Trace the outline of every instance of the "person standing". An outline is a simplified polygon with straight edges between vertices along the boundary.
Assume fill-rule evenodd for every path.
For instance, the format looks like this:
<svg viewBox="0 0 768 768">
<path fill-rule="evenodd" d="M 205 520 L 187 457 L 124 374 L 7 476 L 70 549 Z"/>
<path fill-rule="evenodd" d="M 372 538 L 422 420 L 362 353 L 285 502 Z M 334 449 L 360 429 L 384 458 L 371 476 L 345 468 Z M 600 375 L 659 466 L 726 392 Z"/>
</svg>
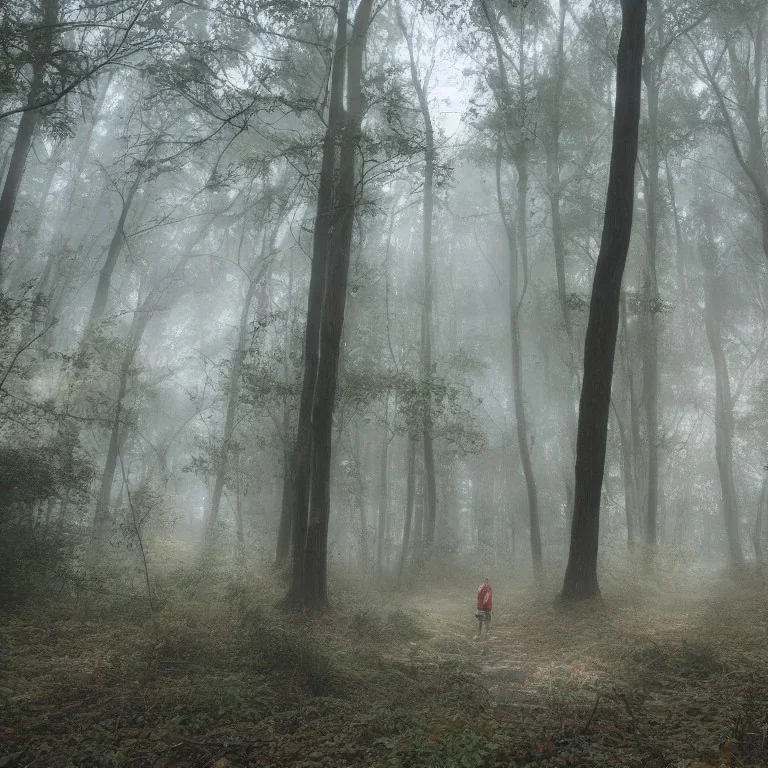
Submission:
<svg viewBox="0 0 768 768">
<path fill-rule="evenodd" d="M 493 592 L 487 576 L 477 590 L 477 607 L 475 616 L 478 621 L 478 640 L 482 633 L 483 624 L 486 624 L 486 636 L 488 635 L 492 616 L 492 610 Z"/>
</svg>

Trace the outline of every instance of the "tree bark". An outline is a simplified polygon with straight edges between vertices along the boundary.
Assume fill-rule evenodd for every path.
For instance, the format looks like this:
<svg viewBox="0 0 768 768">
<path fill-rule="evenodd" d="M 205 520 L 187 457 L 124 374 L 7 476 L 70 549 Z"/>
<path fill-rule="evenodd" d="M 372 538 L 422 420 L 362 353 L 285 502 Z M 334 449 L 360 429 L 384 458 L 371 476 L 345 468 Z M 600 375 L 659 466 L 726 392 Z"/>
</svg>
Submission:
<svg viewBox="0 0 768 768">
<path fill-rule="evenodd" d="M 290 361 L 292 349 L 292 335 L 293 326 L 292 321 L 293 273 L 293 253 L 291 252 L 289 267 L 288 289 L 283 356 L 283 380 L 286 390 L 282 405 L 283 475 L 283 484 L 281 512 L 277 539 L 275 565 L 279 566 L 286 562 L 290 554 L 293 496 L 293 484 L 294 472 L 290 433 L 290 416 L 291 398 L 288 393 L 290 380 Z"/>
<path fill-rule="evenodd" d="M 304 564 L 299 598 L 305 607 L 317 609 L 327 606 L 327 548 L 330 511 L 330 482 L 333 423 L 341 340 L 344 322 L 356 193 L 356 169 L 355 156 L 362 118 L 362 86 L 363 56 L 373 0 L 361 0 L 356 11 L 347 53 L 347 107 L 339 157 L 338 178 L 334 191 L 334 209 L 329 247 L 325 265 L 324 293 L 319 338 L 319 357 L 313 395 L 310 426 L 311 468 L 309 487 L 309 510 L 304 551 Z"/>
<path fill-rule="evenodd" d="M 766 502 L 768 499 L 768 476 L 766 476 L 763 481 L 760 495 L 757 507 L 753 537 L 753 544 L 755 555 L 755 562 L 758 570 L 762 572 L 764 559 L 763 555 L 762 538 L 763 522 L 765 514 Z"/>
<path fill-rule="evenodd" d="M 39 112 L 35 110 L 28 110 L 22 113 L 16 135 L 6 177 L 0 197 L 0 252 L 1 254 L 19 192 L 29 151 L 39 117 Z M 30 93 L 30 104 L 36 102 L 36 95 L 41 85 L 33 80 L 33 84 Z M 0 260 L 0 280 L 5 272 L 5 266 Z"/>
<path fill-rule="evenodd" d="M 568 340 L 572 341 L 572 331 L 565 273 L 565 250 L 560 208 L 562 195 L 560 169 L 561 106 L 565 80 L 564 37 L 566 6 L 566 0 L 559 0 L 557 47 L 555 66 L 555 83 L 551 135 L 551 140 L 547 147 L 547 179 L 552 227 L 553 243 L 559 303 L 564 327 Z M 575 437 L 575 420 L 572 419 L 574 428 L 571 440 Z"/>
<path fill-rule="evenodd" d="M 659 85 L 660 68 L 655 60 L 647 60 L 645 70 L 648 117 L 648 163 L 645 188 L 646 216 L 646 261 L 643 279 L 643 316 L 645 327 L 642 349 L 643 402 L 645 414 L 645 428 L 647 465 L 646 518 L 644 527 L 646 554 L 651 557 L 657 545 L 658 511 L 658 326 L 657 318 L 658 290 L 656 267 L 658 233 L 659 159 L 658 136 Z"/>
<path fill-rule="evenodd" d="M 721 506 L 729 549 L 729 566 L 735 570 L 743 568 L 744 560 L 740 538 L 738 505 L 733 473 L 733 402 L 727 361 L 723 347 L 722 335 L 723 313 L 718 282 L 716 249 L 711 212 L 705 215 L 705 237 L 699 248 L 704 275 L 705 310 L 704 315 L 706 332 L 715 370 L 715 452 L 721 488 Z"/>
<path fill-rule="evenodd" d="M 626 295 L 622 294 L 620 302 L 620 328 L 619 351 L 623 380 L 621 390 L 626 393 L 626 400 L 628 401 L 627 416 L 630 422 L 628 427 L 616 408 L 615 411 L 616 420 L 619 431 L 622 456 L 622 470 L 625 495 L 625 507 L 628 549 L 633 550 L 637 539 L 638 505 L 636 457 L 637 436 L 638 432 L 635 400 L 629 351 L 629 339 L 627 321 Z"/>
<path fill-rule="evenodd" d="M 519 101 L 517 106 L 520 124 L 516 125 L 512 115 L 513 99 L 501 43 L 495 23 L 483 1 L 483 8 L 494 44 L 501 88 L 500 101 L 508 135 L 506 139 L 514 144 L 514 161 L 518 177 L 517 190 L 517 227 L 508 217 L 505 210 L 501 185 L 502 142 L 500 136 L 497 145 L 496 172 L 497 202 L 507 238 L 510 262 L 509 281 L 509 297 L 511 356 L 511 375 L 518 444 L 528 500 L 531 552 L 535 577 L 540 580 L 543 574 L 543 563 L 537 491 L 528 442 L 528 432 L 523 389 L 522 362 L 519 315 L 529 279 L 527 226 L 528 214 L 527 202 L 528 190 L 528 151 L 522 129 L 526 106 L 525 58 L 521 27 L 520 54 L 517 68 L 519 79 Z M 519 294 L 519 259 L 523 267 L 523 291 Z"/>
<path fill-rule="evenodd" d="M 41 110 L 31 108 L 39 101 L 39 97 L 44 87 L 44 73 L 54 45 L 54 33 L 59 15 L 58 0 L 43 0 L 40 6 L 42 27 L 39 50 L 29 52 L 32 56 L 32 75 L 30 88 L 27 98 L 27 108 L 21 115 L 0 199 L 0 257 L 13 213 L 23 177 L 27 158 L 37 124 L 41 115 Z M 0 285 L 4 279 L 5 265 L 0 258 Z"/>
<path fill-rule="evenodd" d="M 84 341 L 88 339 L 97 324 L 103 317 L 107 305 L 113 272 L 125 241 L 124 227 L 136 194 L 140 188 L 141 180 L 141 172 L 137 174 L 122 202 L 121 212 L 112 238 L 104 264 L 100 270 L 97 285 L 84 336 Z"/>
<path fill-rule="evenodd" d="M 538 496 L 529 448 L 527 423 L 524 400 L 519 317 L 522 297 L 518 295 L 518 245 L 526 235 L 518 233 L 506 214 L 501 187 L 501 172 L 502 146 L 499 140 L 496 159 L 496 176 L 497 202 L 506 233 L 509 256 L 509 298 L 511 357 L 511 374 L 518 446 L 527 491 L 532 561 L 536 578 L 541 579 L 543 568 L 543 561 L 538 509 Z M 527 180 L 522 178 L 518 169 L 518 196 L 527 196 Z M 518 200 L 518 228 L 526 212 L 527 207 Z"/>
<path fill-rule="evenodd" d="M 424 124 L 425 136 L 425 158 L 422 212 L 422 249 L 424 280 L 421 326 L 421 354 L 422 372 L 425 388 L 422 438 L 425 482 L 425 513 L 423 543 L 430 548 L 435 542 L 437 504 L 436 475 L 433 440 L 432 391 L 432 340 L 433 284 L 432 236 L 434 201 L 434 165 L 435 159 L 434 132 L 427 95 L 429 74 L 422 84 L 417 68 L 412 38 L 407 29 L 398 3 L 396 7 L 398 22 L 407 45 L 411 78 Z"/>
<path fill-rule="evenodd" d="M 406 462 L 407 466 L 406 471 L 406 498 L 404 518 L 404 525 L 402 541 L 402 546 L 398 568 L 397 582 L 400 587 L 404 570 L 408 555 L 410 543 L 414 504 L 416 464 L 416 441 L 413 437 L 409 437 Z"/>
<path fill-rule="evenodd" d="M 384 547 L 388 512 L 388 460 L 389 436 L 388 413 L 388 396 L 385 408 L 385 421 L 380 453 L 380 466 L 377 533 L 376 572 L 376 578 L 380 583 L 383 578 Z"/>
<path fill-rule="evenodd" d="M 337 22 L 336 42 L 332 67 L 327 128 L 324 140 L 314 228 L 313 248 L 306 321 L 303 380 L 298 419 L 294 461 L 292 544 L 292 562 L 291 583 L 285 603 L 292 606 L 300 605 L 304 598 L 304 586 L 305 554 L 307 539 L 310 480 L 312 469 L 312 441 L 311 420 L 320 353 L 320 332 L 325 294 L 326 268 L 334 207 L 334 172 L 336 163 L 338 138 L 344 119 L 343 94 L 347 36 L 348 0 L 340 0 Z"/>
<path fill-rule="evenodd" d="M 611 159 L 603 229 L 594 278 L 584 353 L 584 371 L 578 420 L 575 493 L 569 556 L 561 596 L 566 601 L 599 597 L 597 574 L 600 504 L 604 470 L 613 368 L 618 327 L 621 285 L 630 240 L 635 192 L 634 174 L 637 155 L 647 0 L 622 0 L 622 28 L 617 59 L 616 92 Z"/>
</svg>

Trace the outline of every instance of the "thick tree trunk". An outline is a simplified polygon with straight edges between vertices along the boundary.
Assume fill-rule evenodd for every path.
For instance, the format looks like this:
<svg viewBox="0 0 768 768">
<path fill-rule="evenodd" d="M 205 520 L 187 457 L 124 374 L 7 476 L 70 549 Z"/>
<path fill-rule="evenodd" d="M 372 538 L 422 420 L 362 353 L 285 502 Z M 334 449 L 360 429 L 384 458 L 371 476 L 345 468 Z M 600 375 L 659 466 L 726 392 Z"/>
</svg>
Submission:
<svg viewBox="0 0 768 768">
<path fill-rule="evenodd" d="M 289 605 L 300 605 L 304 598 L 304 577 L 312 464 L 312 438 L 311 421 L 320 352 L 320 333 L 325 295 L 326 273 L 334 208 L 334 172 L 337 156 L 337 146 L 344 119 L 343 94 L 347 39 L 348 0 L 340 0 L 337 22 L 336 42 L 331 77 L 328 123 L 324 140 L 314 227 L 313 248 L 306 321 L 303 382 L 298 417 L 295 456 L 293 462 L 294 473 L 293 496 L 294 508 L 292 526 L 292 561 L 291 584 L 285 603 Z"/>
<path fill-rule="evenodd" d="M 310 440 L 311 471 L 309 487 L 309 511 L 304 550 L 304 565 L 299 596 L 302 604 L 310 608 L 321 608 L 327 605 L 327 548 L 330 511 L 330 481 L 332 448 L 333 416 L 338 378 L 338 370 L 347 294 L 347 286 L 355 208 L 356 182 L 355 154 L 359 138 L 362 115 L 362 82 L 363 56 L 373 0 L 362 0 L 357 8 L 347 54 L 347 106 L 339 159 L 338 180 L 335 187 L 333 219 L 325 272 L 322 322 L 319 331 L 319 357 L 311 411 Z"/>
<path fill-rule="evenodd" d="M 578 422 L 575 495 L 569 555 L 561 596 L 565 601 L 598 597 L 597 564 L 600 504 L 604 470 L 613 368 L 618 327 L 621 286 L 631 233 L 635 191 L 634 174 L 637 155 L 647 0 L 622 0 L 622 27 L 617 60 L 616 95 L 611 160 L 602 238 L 595 271 L 585 343 L 583 379 Z"/>
<path fill-rule="evenodd" d="M 705 323 L 707 337 L 714 363 L 716 399 L 715 408 L 715 452 L 721 488 L 721 506 L 728 542 L 730 567 L 736 570 L 743 568 L 744 560 L 740 537 L 738 504 L 733 473 L 733 404 L 727 360 L 724 352 L 721 332 L 723 320 L 723 312 L 716 272 L 716 247 L 710 213 L 705 220 L 705 237 L 700 246 L 701 261 L 704 273 Z"/>
</svg>

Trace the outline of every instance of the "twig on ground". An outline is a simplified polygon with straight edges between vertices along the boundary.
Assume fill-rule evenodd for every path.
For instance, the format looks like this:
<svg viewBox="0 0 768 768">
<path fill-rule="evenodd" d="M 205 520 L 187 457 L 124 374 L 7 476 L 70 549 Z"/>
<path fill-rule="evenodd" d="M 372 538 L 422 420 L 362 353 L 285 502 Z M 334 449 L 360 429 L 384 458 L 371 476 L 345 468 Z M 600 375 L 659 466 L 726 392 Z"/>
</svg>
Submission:
<svg viewBox="0 0 768 768">
<path fill-rule="evenodd" d="M 592 721 L 595 715 L 602 695 L 598 693 L 593 707 L 591 711 L 590 715 L 583 729 L 582 733 L 587 734 Z"/>
</svg>

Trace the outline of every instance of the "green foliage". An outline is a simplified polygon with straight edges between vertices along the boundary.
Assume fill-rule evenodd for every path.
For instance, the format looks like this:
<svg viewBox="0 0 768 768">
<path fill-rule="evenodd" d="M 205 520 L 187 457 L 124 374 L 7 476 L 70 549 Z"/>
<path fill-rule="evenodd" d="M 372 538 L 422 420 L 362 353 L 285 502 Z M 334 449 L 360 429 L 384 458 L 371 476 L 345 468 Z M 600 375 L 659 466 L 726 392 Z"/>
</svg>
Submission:
<svg viewBox="0 0 768 768">
<path fill-rule="evenodd" d="M 76 503 L 84 499 L 95 468 L 74 449 L 68 441 L 59 440 L 45 445 L 0 445 L 0 520 L 21 508 L 31 511 L 33 506 L 45 501 L 67 499 Z"/>
<path fill-rule="evenodd" d="M 72 552 L 81 542 L 82 534 L 79 529 L 70 527 L 46 528 L 31 525 L 28 521 L 20 522 L 0 519 L 0 562 L 4 563 L 0 571 L 0 609 L 7 610 L 58 600 L 66 600 L 70 595 L 74 576 Z"/>
<path fill-rule="evenodd" d="M 426 379 L 404 370 L 394 371 L 384 368 L 359 369 L 349 366 L 340 382 L 339 400 L 345 408 L 363 411 L 371 408 L 376 401 L 388 396 L 394 397 L 397 405 L 399 420 L 395 425 L 395 430 L 408 434 L 420 434 L 425 428 L 436 438 L 442 438 L 461 454 L 480 452 L 485 444 L 485 435 L 474 420 L 470 406 L 475 402 L 472 396 L 470 386 L 457 377 L 449 378 L 434 372 Z M 457 354 L 452 358 L 460 372 L 478 364 L 470 354 Z M 425 425 L 425 416 L 429 404 L 430 422 Z"/>
</svg>

